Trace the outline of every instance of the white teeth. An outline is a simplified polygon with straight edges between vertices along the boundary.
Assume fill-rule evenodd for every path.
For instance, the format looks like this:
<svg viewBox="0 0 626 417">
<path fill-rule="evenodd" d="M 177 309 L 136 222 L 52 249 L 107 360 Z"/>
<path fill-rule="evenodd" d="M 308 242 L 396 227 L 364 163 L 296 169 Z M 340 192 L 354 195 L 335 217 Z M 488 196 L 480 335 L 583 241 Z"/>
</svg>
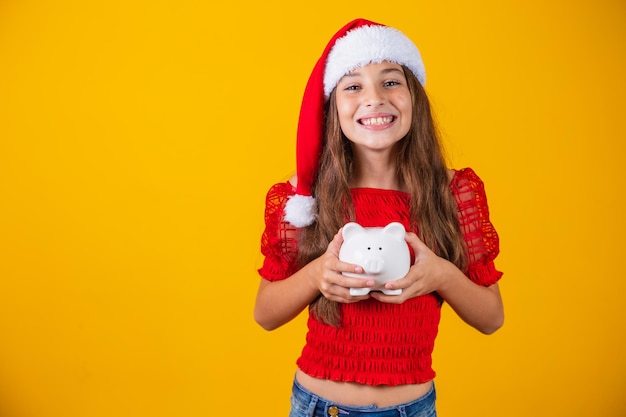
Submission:
<svg viewBox="0 0 626 417">
<path fill-rule="evenodd" d="M 393 118 L 392 116 L 387 116 L 389 117 L 382 117 L 372 118 L 362 119 L 362 124 L 367 126 L 378 125 L 388 124 L 392 122 Z"/>
</svg>

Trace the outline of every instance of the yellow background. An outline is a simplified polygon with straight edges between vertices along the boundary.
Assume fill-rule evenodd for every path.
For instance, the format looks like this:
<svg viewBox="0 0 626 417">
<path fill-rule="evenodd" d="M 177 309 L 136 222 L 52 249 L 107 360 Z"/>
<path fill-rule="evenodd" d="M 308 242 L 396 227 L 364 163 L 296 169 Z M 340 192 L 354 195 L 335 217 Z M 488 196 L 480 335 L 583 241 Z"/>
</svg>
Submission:
<svg viewBox="0 0 626 417">
<path fill-rule="evenodd" d="M 10 417 L 106 417 L 286 416 L 294 363 L 304 341 L 303 316 L 271 334 L 252 322 L 265 191 L 294 170 L 294 136 L 302 91 L 312 66 L 331 35 L 351 18 L 364 17 L 400 28 L 419 45 L 427 68 L 427 87 L 443 132 L 451 166 L 472 166 L 485 181 L 493 219 L 502 239 L 497 265 L 506 273 L 501 284 L 508 317 L 504 328 L 493 336 L 481 336 L 445 309 L 435 355 L 440 416 L 624 416 L 626 376 L 624 329 L 624 181 L 626 4 L 622 1 L 461 1 L 269 2 L 4 0 L 0 4 L 0 415 Z"/>
</svg>

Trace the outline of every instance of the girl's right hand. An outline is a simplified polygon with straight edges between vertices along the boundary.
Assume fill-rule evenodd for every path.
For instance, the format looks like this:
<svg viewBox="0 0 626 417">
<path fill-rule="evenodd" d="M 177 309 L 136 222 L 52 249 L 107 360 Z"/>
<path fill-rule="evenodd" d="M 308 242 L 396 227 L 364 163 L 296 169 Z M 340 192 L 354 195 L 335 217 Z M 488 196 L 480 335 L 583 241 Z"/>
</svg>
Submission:
<svg viewBox="0 0 626 417">
<path fill-rule="evenodd" d="M 375 284 L 374 280 L 370 279 L 350 277 L 343 275 L 342 272 L 347 272 L 359 274 L 363 274 L 364 270 L 361 266 L 344 262 L 338 259 L 339 251 L 343 242 L 343 237 L 340 229 L 329 244 L 325 253 L 317 259 L 317 268 L 313 268 L 311 279 L 322 294 L 329 300 L 342 303 L 351 303 L 370 298 L 369 294 L 361 296 L 354 296 L 350 295 L 350 288 L 358 288 L 373 287 Z"/>
</svg>

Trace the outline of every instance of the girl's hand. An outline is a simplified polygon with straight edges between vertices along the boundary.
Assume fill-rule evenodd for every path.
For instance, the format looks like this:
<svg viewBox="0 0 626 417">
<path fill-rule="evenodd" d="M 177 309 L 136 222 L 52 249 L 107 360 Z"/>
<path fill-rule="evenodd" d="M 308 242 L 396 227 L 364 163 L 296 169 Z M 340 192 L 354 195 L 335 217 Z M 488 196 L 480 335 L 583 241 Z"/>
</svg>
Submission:
<svg viewBox="0 0 626 417">
<path fill-rule="evenodd" d="M 343 242 L 343 237 L 340 229 L 329 244 L 326 251 L 317 261 L 318 268 L 313 268 L 311 277 L 315 285 L 324 296 L 330 300 L 343 303 L 350 303 L 360 301 L 369 298 L 371 295 L 357 296 L 352 296 L 349 292 L 350 288 L 356 288 L 373 287 L 376 283 L 371 279 L 365 279 L 345 276 L 341 272 L 347 272 L 361 274 L 364 272 L 363 267 L 345 262 L 339 260 L 338 256 L 340 248 Z"/>
<path fill-rule="evenodd" d="M 372 298 L 382 302 L 395 303 L 399 304 L 411 298 L 431 293 L 443 287 L 447 282 L 447 278 L 456 266 L 448 261 L 438 256 L 429 249 L 419 238 L 415 233 L 410 232 L 406 234 L 405 239 L 415 253 L 415 260 L 406 276 L 398 280 L 386 284 L 384 288 L 392 290 L 397 289 L 402 289 L 401 295 L 388 295 L 378 292 L 371 293 Z"/>
</svg>

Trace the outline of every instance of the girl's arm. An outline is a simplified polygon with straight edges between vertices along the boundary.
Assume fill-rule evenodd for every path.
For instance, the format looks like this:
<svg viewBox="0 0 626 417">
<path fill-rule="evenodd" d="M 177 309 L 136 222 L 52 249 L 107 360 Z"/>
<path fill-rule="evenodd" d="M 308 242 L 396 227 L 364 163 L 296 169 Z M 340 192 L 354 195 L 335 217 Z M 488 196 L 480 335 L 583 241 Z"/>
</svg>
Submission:
<svg viewBox="0 0 626 417">
<path fill-rule="evenodd" d="M 415 250 L 415 261 L 406 277 L 396 281 L 386 284 L 387 289 L 404 289 L 401 295 L 391 296 L 380 293 L 372 293 L 372 297 L 384 302 L 401 303 L 410 298 L 431 293 L 436 291 L 453 309 L 464 321 L 481 332 L 487 334 L 493 333 L 503 325 L 504 317 L 503 304 L 498 285 L 494 284 L 488 287 L 481 286 L 472 281 L 452 263 L 436 255 L 413 233 L 407 233 L 406 239 L 408 244 Z"/>
<path fill-rule="evenodd" d="M 276 281 L 270 281 L 262 278 L 257 293 L 254 314 L 255 321 L 266 330 L 273 330 L 292 320 L 294 318 L 320 294 L 311 276 L 321 260 L 318 258 L 307 265 L 291 276 L 285 279 Z"/>
<path fill-rule="evenodd" d="M 323 255 L 313 260 L 288 278 L 271 282 L 262 278 L 258 289 L 254 311 L 254 317 L 257 323 L 267 330 L 273 330 L 287 323 L 293 319 L 321 294 L 331 300 L 344 303 L 360 301 L 369 298 L 369 295 L 363 296 L 350 296 L 349 288 L 373 286 L 375 281 L 343 276 L 342 272 L 363 273 L 362 267 L 339 261 L 338 254 L 343 239 L 340 232 L 335 235 Z"/>
</svg>

